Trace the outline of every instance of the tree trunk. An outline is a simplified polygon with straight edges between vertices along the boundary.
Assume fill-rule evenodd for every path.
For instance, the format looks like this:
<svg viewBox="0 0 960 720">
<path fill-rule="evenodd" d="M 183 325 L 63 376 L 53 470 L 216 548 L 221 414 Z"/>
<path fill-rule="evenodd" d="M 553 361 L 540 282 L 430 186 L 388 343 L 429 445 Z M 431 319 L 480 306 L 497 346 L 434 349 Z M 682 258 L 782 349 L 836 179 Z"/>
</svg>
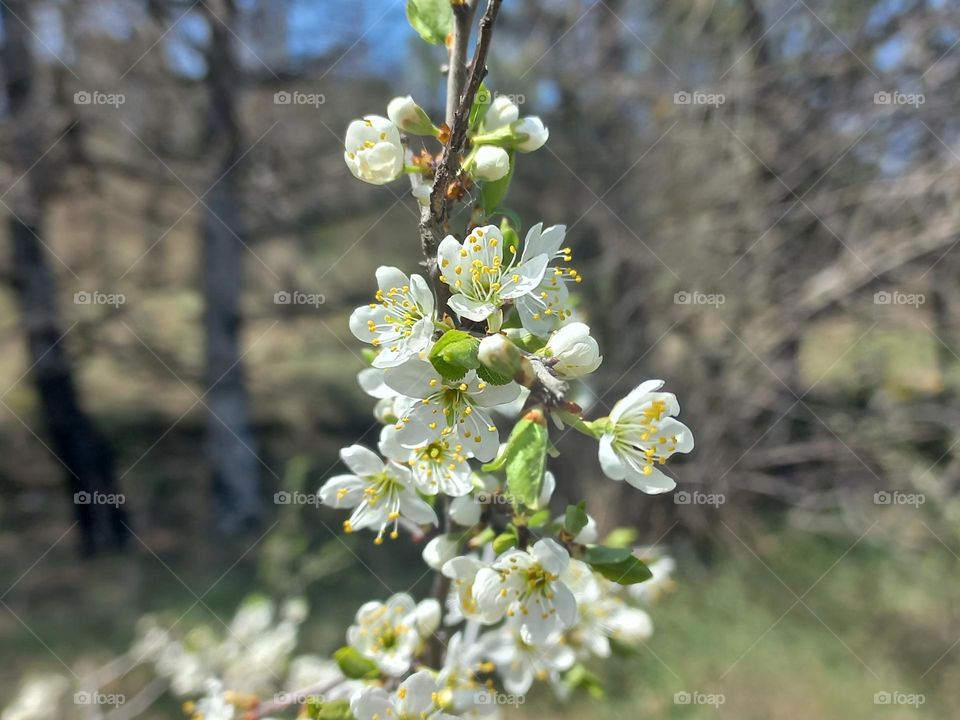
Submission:
<svg viewBox="0 0 960 720">
<path fill-rule="evenodd" d="M 51 440 L 50 448 L 66 472 L 66 485 L 81 534 L 81 550 L 88 555 L 122 547 L 128 538 L 121 498 L 116 491 L 112 454 L 107 443 L 81 406 L 63 339 L 56 299 L 56 282 L 40 240 L 49 173 L 40 165 L 30 168 L 42 154 L 39 132 L 40 125 L 31 109 L 33 66 L 28 32 L 19 18 L 29 18 L 29 4 L 23 0 L 9 0 L 0 7 L 5 35 L 2 56 L 9 107 L 16 143 L 12 165 L 18 180 L 9 191 L 5 203 L 10 209 L 8 225 L 14 288 L 27 341 L 32 380 L 39 395 L 40 411 Z"/>
<path fill-rule="evenodd" d="M 224 22 L 208 16 L 211 33 L 206 80 L 209 92 L 209 142 L 217 161 L 211 182 L 216 182 L 204 199 L 204 214 L 201 227 L 203 251 L 202 283 L 205 300 L 206 366 L 207 405 L 208 409 L 206 453 L 213 481 L 218 525 L 224 532 L 233 533 L 254 527 L 260 514 L 256 445 L 251 426 L 249 403 L 242 360 L 240 303 L 244 248 L 242 242 L 240 192 L 238 178 L 242 134 L 237 121 L 234 91 L 238 84 L 239 74 L 233 54 L 229 32 L 223 24 L 231 25 L 234 17 L 232 3 L 227 2 L 219 16 Z"/>
</svg>

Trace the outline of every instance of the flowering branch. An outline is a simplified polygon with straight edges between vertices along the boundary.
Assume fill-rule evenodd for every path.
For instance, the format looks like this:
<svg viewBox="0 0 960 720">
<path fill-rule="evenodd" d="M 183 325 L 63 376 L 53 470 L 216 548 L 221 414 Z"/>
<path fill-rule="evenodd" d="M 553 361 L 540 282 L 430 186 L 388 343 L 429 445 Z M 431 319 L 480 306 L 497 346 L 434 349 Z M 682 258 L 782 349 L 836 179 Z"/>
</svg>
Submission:
<svg viewBox="0 0 960 720">
<path fill-rule="evenodd" d="M 439 275 L 436 265 L 436 251 L 445 231 L 450 205 L 449 191 L 459 172 L 460 155 L 466 140 L 469 115 L 478 89 L 486 71 L 486 59 L 492 39 L 493 28 L 502 0 L 489 0 L 485 12 L 480 22 L 477 43 L 465 85 L 461 82 L 465 68 L 466 48 L 473 12 L 473 3 L 462 3 L 454 7 L 455 27 L 450 61 L 447 104 L 447 124 L 449 128 L 449 138 L 443 149 L 434 178 L 428 206 L 422 209 L 420 225 L 421 246 L 428 265 L 428 272 L 436 288 Z M 437 288 L 439 295 L 446 294 Z"/>
</svg>

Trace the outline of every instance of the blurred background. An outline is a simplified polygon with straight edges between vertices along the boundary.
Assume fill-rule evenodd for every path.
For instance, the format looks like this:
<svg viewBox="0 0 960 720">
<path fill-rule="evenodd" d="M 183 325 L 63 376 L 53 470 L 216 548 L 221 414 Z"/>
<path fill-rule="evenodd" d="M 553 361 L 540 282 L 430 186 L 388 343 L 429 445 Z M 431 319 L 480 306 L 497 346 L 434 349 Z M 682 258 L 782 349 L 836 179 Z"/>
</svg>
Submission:
<svg viewBox="0 0 960 720">
<path fill-rule="evenodd" d="M 960 701 L 960 327 L 960 122 L 960 10 L 948 0 L 726 0 L 505 2 L 496 26 L 487 84 L 548 124 L 549 144 L 520 162 L 509 203 L 527 225 L 565 223 L 582 283 L 578 306 L 602 344 L 604 363 L 580 396 L 595 418 L 644 378 L 665 378 L 698 442 L 695 453 L 671 464 L 680 493 L 652 498 L 601 476 L 591 441 L 561 433 L 557 507 L 585 495 L 601 529 L 634 526 L 641 544 L 657 545 L 677 559 L 676 586 L 651 612 L 657 631 L 640 652 L 595 669 L 608 680 L 606 698 L 561 704 L 540 692 L 518 714 L 555 718 L 948 718 Z M 405 21 L 403 0 L 3 0 L 0 119 L 0 274 L 0 707 L 35 672 L 82 676 L 127 650 L 145 612 L 182 627 L 221 626 L 246 595 L 307 596 L 311 607 L 300 648 L 329 654 L 362 601 L 400 591 L 428 595 L 417 546 L 374 547 L 365 536 L 336 539 L 342 516 L 275 493 L 311 493 L 338 468 L 338 449 L 358 439 L 373 445 L 377 427 L 354 375 L 364 364 L 346 322 L 351 309 L 367 301 L 379 263 L 412 269 L 418 260 L 417 206 L 403 182 L 378 189 L 352 180 L 342 161 L 342 135 L 350 118 L 384 111 L 391 97 L 410 93 L 437 118 L 442 117 L 444 51 L 421 42 Z M 160 689 L 146 717 L 182 717 L 179 702 Z M 146 681 L 140 670 L 120 675 L 114 686 L 131 698 Z M 722 693 L 720 708 L 675 701 L 683 693 Z M 923 704 L 883 703 L 898 693 L 922 694 Z"/>
</svg>

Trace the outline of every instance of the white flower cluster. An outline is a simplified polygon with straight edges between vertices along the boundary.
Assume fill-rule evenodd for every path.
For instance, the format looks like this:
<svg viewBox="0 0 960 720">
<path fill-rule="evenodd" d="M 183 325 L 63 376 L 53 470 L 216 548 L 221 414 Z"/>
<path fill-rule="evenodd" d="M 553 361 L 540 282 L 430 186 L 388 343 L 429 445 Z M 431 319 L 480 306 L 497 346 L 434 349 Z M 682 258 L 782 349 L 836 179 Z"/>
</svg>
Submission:
<svg viewBox="0 0 960 720">
<path fill-rule="evenodd" d="M 417 602 L 405 593 L 362 605 L 346 635 L 360 685 L 349 708 L 358 720 L 411 717 L 428 718 L 473 717 L 489 706 L 497 681 L 508 693 L 525 694 L 536 680 L 546 680 L 562 695 L 569 693 L 573 668 L 593 658 L 607 658 L 613 646 L 641 644 L 653 630 L 643 606 L 668 582 L 673 562 L 662 557 L 645 564 L 628 547 L 598 545 L 598 526 L 581 505 L 556 518 L 548 510 L 557 479 L 544 467 L 548 448 L 548 417 L 561 427 L 568 424 L 598 441 L 599 465 L 607 476 L 652 494 L 670 491 L 676 484 L 662 467 L 672 455 L 693 450 L 692 432 L 678 420 L 678 401 L 656 380 L 644 382 L 614 405 L 609 417 L 586 421 L 575 405 L 544 390 L 583 381 L 600 367 L 603 355 L 587 324 L 575 318 L 570 290 L 583 279 L 573 267 L 564 225 L 533 224 L 521 239 L 510 220 L 497 225 L 484 222 L 494 210 L 481 191 L 464 235 L 447 234 L 427 260 L 428 274 L 409 274 L 395 267 L 379 267 L 374 301 L 353 311 L 348 324 L 357 339 L 369 345 L 370 366 L 359 373 L 359 384 L 378 402 L 374 414 L 382 424 L 377 452 L 355 444 L 340 452 L 349 473 L 329 478 L 318 492 L 325 506 L 351 510 L 344 530 L 372 529 L 377 544 L 406 530 L 416 539 L 431 535 L 422 552 L 426 564 L 450 582 L 445 608 L 435 598 Z M 345 158 L 355 175 L 366 182 L 385 183 L 407 171 L 420 202 L 428 202 L 437 156 L 404 147 L 405 136 L 432 136 L 445 143 L 449 127 L 437 128 L 411 97 L 393 99 L 384 118 L 370 116 L 349 126 Z M 509 178 L 516 153 L 535 151 L 547 141 L 548 131 L 537 117 L 520 117 L 517 105 L 503 96 L 472 111 L 458 189 Z M 447 643 L 442 667 L 427 669 L 440 641 Z"/>
<path fill-rule="evenodd" d="M 394 98 L 387 106 L 387 116 L 369 115 L 349 123 L 344 140 L 344 160 L 354 177 L 371 184 L 383 185 L 398 179 L 406 172 L 413 178 L 413 194 L 423 205 L 428 202 L 434 172 L 439 156 L 425 151 L 415 155 L 406 136 L 434 137 L 442 142 L 449 131 L 435 126 L 425 111 L 410 96 Z M 504 179 L 512 171 L 514 152 L 529 153 L 543 147 L 550 133 L 538 116 L 520 117 L 518 107 L 508 96 L 498 96 L 491 102 L 480 104 L 468 134 L 471 149 L 462 160 L 461 170 L 471 181 L 494 182 Z"/>
</svg>

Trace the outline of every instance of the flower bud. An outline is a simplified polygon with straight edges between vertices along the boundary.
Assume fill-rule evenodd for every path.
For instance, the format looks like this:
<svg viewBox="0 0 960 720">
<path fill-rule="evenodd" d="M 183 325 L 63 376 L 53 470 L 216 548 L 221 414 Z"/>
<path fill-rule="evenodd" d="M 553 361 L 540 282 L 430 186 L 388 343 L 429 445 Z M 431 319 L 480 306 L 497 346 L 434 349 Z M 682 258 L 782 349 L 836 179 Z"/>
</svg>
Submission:
<svg viewBox="0 0 960 720">
<path fill-rule="evenodd" d="M 548 341 L 545 350 L 547 357 L 554 359 L 553 370 L 561 377 L 569 379 L 577 378 L 592 372 L 600 365 L 602 360 L 596 340 L 591 337 L 589 328 L 586 324 L 579 322 L 573 322 L 562 327 L 553 334 Z"/>
<path fill-rule="evenodd" d="M 439 535 L 428 542 L 422 553 L 423 560 L 430 568 L 439 571 L 447 561 L 457 556 L 458 546 L 456 535 L 451 534 Z"/>
<path fill-rule="evenodd" d="M 543 146 L 549 137 L 549 132 L 538 116 L 527 116 L 511 124 L 511 128 L 515 134 L 523 136 L 516 144 L 516 149 L 525 153 L 533 152 Z"/>
<path fill-rule="evenodd" d="M 473 175 L 480 180 L 489 181 L 496 181 L 506 176 L 510 168 L 510 161 L 508 153 L 502 148 L 489 145 L 483 145 L 476 149 L 471 166 Z"/>
<path fill-rule="evenodd" d="M 510 378 L 515 376 L 520 367 L 521 355 L 519 348 L 503 335 L 499 334 L 486 336 L 480 343 L 478 350 L 478 358 L 481 364 L 500 375 Z"/>
<path fill-rule="evenodd" d="M 423 637 L 431 635 L 439 626 L 441 619 L 441 608 L 440 603 L 435 599 L 429 598 L 422 601 L 417 605 L 414 616 L 418 633 Z"/>
<path fill-rule="evenodd" d="M 519 117 L 519 108 L 509 97 L 502 95 L 494 99 L 483 120 L 483 129 L 487 132 L 491 132 L 503 127 L 505 127 L 516 121 Z"/>
<path fill-rule="evenodd" d="M 479 502 L 470 494 L 455 498 L 450 504 L 449 515 L 456 523 L 465 527 L 471 527 L 479 522 L 482 508 Z"/>
<path fill-rule="evenodd" d="M 410 96 L 393 98 L 388 105 L 387 112 L 388 118 L 403 132 L 416 135 L 435 135 L 434 127 L 428 115 Z"/>
<path fill-rule="evenodd" d="M 389 120 L 380 116 L 370 115 L 361 120 L 355 120 L 350 123 L 346 132 L 344 159 L 352 174 L 359 179 L 370 184 L 382 185 L 397 179 L 403 172 L 404 152 L 397 127 Z"/>
</svg>

